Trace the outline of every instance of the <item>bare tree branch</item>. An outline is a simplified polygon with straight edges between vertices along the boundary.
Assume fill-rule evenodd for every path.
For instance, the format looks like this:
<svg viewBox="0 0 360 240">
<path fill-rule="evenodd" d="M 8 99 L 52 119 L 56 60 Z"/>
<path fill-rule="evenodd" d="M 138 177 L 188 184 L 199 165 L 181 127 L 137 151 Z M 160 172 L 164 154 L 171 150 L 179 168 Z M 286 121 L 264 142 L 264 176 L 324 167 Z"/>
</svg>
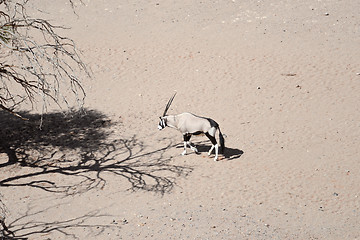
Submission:
<svg viewBox="0 0 360 240">
<path fill-rule="evenodd" d="M 79 55 L 74 41 L 57 33 L 56 31 L 65 27 L 55 26 L 45 19 L 39 18 L 33 18 L 26 13 L 26 8 L 29 0 L 0 0 L 0 108 L 16 115 L 14 111 L 15 107 L 22 103 L 29 102 L 34 108 L 34 105 L 40 105 L 44 114 L 49 104 L 54 103 L 60 108 L 66 107 L 70 109 L 75 102 L 81 108 L 86 95 L 80 81 L 80 77 L 86 77 L 90 76 L 86 66 Z M 74 9 L 74 0 L 69 0 L 70 4 Z"/>
<path fill-rule="evenodd" d="M 85 96 L 85 92 L 80 82 L 81 77 L 90 75 L 85 65 L 79 55 L 76 47 L 74 41 L 57 33 L 57 30 L 65 27 L 55 26 L 45 19 L 31 17 L 26 11 L 29 0 L 0 0 L 0 109 L 9 112 L 18 117 L 24 120 L 29 120 L 15 112 L 15 108 L 21 104 L 28 102 L 33 105 L 40 105 L 44 114 L 48 105 L 52 103 L 57 104 L 61 109 L 65 104 L 69 109 L 72 103 L 68 102 L 71 98 L 75 100 L 79 107 L 82 107 Z M 2 196 L 0 193 L 0 240 L 5 236 L 13 235 L 6 225 L 5 220 L 7 210 L 2 200 Z M 74 10 L 75 5 L 74 0 L 68 0 Z M 72 94 L 68 95 L 69 89 Z"/>
</svg>

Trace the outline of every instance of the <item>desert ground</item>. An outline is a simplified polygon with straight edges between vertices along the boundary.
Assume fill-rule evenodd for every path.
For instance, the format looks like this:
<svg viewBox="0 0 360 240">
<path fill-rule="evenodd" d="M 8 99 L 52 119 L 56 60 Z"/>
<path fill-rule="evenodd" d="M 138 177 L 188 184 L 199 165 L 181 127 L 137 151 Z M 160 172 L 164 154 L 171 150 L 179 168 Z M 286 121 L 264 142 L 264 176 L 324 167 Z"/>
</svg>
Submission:
<svg viewBox="0 0 360 240">
<path fill-rule="evenodd" d="M 38 0 L 32 4 L 43 7 L 42 16 L 69 29 L 59 30 L 75 41 L 84 61 L 92 72 L 92 77 L 81 80 L 87 95 L 83 113 L 67 115 L 54 109 L 45 114 L 42 130 L 38 128 L 39 108 L 26 113 L 30 120 L 26 122 L 1 112 L 1 141 L 7 141 L 22 159 L 16 164 L 6 164 L 11 156 L 7 153 L 0 153 L 0 192 L 7 209 L 6 223 L 14 239 L 274 239 L 360 239 L 360 39 L 360 2 L 355 0 L 341 1 L 330 0 L 278 1 L 223 0 L 213 1 L 147 1 L 85 0 L 73 10 L 66 1 L 53 2 Z M 181 133 L 168 127 L 159 132 L 157 124 L 167 102 L 175 91 L 177 94 L 167 114 L 188 112 L 215 119 L 225 137 L 226 149 L 217 162 L 206 154 L 211 145 L 205 136 L 194 136 L 192 140 L 201 154 L 190 152 L 182 157 L 183 146 Z"/>
</svg>

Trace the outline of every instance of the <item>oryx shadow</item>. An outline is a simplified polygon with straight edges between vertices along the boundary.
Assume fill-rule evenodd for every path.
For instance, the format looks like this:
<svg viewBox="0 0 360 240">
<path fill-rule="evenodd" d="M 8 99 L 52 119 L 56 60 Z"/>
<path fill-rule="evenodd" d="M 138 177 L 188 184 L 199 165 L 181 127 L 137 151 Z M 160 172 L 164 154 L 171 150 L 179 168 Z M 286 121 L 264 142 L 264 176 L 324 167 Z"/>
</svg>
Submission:
<svg viewBox="0 0 360 240">
<path fill-rule="evenodd" d="M 223 155 L 225 159 L 229 161 L 237 159 L 241 157 L 244 153 L 244 151 L 239 149 L 227 147 L 226 146 L 223 153 L 218 152 L 220 153 L 219 154 Z M 195 141 L 191 143 L 197 148 L 199 154 L 204 153 L 208 153 L 211 147 L 211 142 L 207 140 L 202 140 L 204 141 Z M 180 144 L 175 147 L 177 148 L 183 148 L 183 144 Z M 188 151 L 191 152 L 190 148 L 188 148 Z M 214 153 L 214 149 L 212 153 L 213 155 Z"/>
</svg>

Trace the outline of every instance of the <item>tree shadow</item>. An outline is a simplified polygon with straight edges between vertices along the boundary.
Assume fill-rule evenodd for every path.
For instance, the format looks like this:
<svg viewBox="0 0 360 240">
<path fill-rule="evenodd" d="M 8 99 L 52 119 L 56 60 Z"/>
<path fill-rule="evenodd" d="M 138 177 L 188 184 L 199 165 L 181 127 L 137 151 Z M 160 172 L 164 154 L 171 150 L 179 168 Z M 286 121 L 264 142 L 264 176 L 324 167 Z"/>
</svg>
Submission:
<svg viewBox="0 0 360 240">
<path fill-rule="evenodd" d="M 129 184 L 128 190 L 143 190 L 163 194 L 171 191 L 176 184 L 176 179 L 181 176 L 185 176 L 191 172 L 193 168 L 173 163 L 172 157 L 166 157 L 165 152 L 174 145 L 170 139 L 162 139 L 168 143 L 165 147 L 151 151 L 134 135 L 127 137 L 122 136 L 122 123 L 111 121 L 106 115 L 94 110 L 85 110 L 85 112 L 78 111 L 68 114 L 61 112 L 45 114 L 44 116 L 22 112 L 22 116 L 29 119 L 29 121 L 23 121 L 6 112 L 0 112 L 0 172 L 12 167 L 16 169 L 10 178 L 0 174 L 0 187 L 15 187 L 24 186 L 37 188 L 50 192 L 59 193 L 65 196 L 83 193 L 93 189 L 102 189 L 106 184 L 109 174 L 125 178 Z M 109 225 L 94 225 L 87 223 L 89 219 L 97 219 L 102 216 L 97 212 L 90 212 L 86 215 L 61 221 L 47 221 L 35 220 L 41 213 L 51 210 L 47 208 L 37 212 L 30 211 L 21 217 L 5 225 L 5 219 L 0 227 L 0 239 L 26 239 L 38 234 L 45 235 L 55 232 L 61 234 L 67 238 L 78 238 L 68 229 L 81 228 L 89 228 L 96 235 L 109 228 Z M 43 118 L 42 128 L 38 128 Z"/>
<path fill-rule="evenodd" d="M 97 224 L 91 223 L 96 219 L 99 223 L 99 219 L 108 219 L 109 215 L 100 214 L 98 210 L 92 211 L 80 216 L 70 218 L 63 220 L 56 219 L 58 220 L 46 221 L 41 219 L 43 219 L 42 215 L 48 211 L 56 211 L 61 205 L 57 205 L 34 211 L 30 208 L 20 217 L 14 220 L 6 226 L 6 229 L 0 229 L 0 239 L 13 240 L 23 240 L 40 235 L 44 237 L 51 234 L 56 234 L 63 238 L 70 239 L 76 239 L 80 238 L 73 231 L 77 229 L 87 229 L 94 236 L 98 235 L 111 228 L 120 228 L 120 226 L 109 223 L 107 224 Z M 100 222 L 107 221 L 104 220 Z"/>
<path fill-rule="evenodd" d="M 20 171 L 17 175 L 6 178 L 0 178 L 0 187 L 17 186 L 27 186 L 39 188 L 51 192 L 64 193 L 68 195 L 81 193 L 96 188 L 103 188 L 106 184 L 106 174 L 110 173 L 126 178 L 131 185 L 130 190 L 145 190 L 163 194 L 172 190 L 177 177 L 186 175 L 193 170 L 189 167 L 174 164 L 171 157 L 164 157 L 165 152 L 172 144 L 171 140 L 165 147 L 152 151 L 146 151 L 146 146 L 134 136 L 126 137 L 120 137 L 122 123 L 111 121 L 106 115 L 94 110 L 85 110 L 85 113 L 79 111 L 68 114 L 60 112 L 46 114 L 42 117 L 36 114 L 20 113 L 30 121 L 24 121 L 4 112 L 0 112 L 0 152 L 7 155 L 8 161 L 0 163 L 0 169 L 15 164 L 23 166 L 26 171 Z M 53 179 L 55 175 L 63 175 L 67 177 L 57 182 Z M 42 129 L 39 128 L 41 119 L 43 118 Z"/>
<path fill-rule="evenodd" d="M 225 146 L 224 153 L 222 153 L 222 154 L 227 161 L 228 159 L 228 161 L 240 158 L 244 153 L 242 150 L 234 148 L 226 147 Z M 211 146 L 211 142 L 207 140 L 203 140 L 205 141 L 194 142 L 199 153 L 206 153 L 210 150 Z M 178 146 L 178 148 L 182 148 L 184 146 L 182 145 L 180 146 Z"/>
</svg>

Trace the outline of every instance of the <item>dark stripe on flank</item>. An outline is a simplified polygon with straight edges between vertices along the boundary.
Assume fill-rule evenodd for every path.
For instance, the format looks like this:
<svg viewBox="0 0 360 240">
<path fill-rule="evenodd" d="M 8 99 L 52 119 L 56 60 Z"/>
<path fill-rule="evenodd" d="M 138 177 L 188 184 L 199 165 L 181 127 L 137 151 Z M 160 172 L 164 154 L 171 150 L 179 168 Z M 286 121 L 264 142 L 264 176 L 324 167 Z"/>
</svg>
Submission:
<svg viewBox="0 0 360 240">
<path fill-rule="evenodd" d="M 205 132 L 199 131 L 192 133 L 194 135 L 200 135 L 204 133 Z"/>
</svg>

